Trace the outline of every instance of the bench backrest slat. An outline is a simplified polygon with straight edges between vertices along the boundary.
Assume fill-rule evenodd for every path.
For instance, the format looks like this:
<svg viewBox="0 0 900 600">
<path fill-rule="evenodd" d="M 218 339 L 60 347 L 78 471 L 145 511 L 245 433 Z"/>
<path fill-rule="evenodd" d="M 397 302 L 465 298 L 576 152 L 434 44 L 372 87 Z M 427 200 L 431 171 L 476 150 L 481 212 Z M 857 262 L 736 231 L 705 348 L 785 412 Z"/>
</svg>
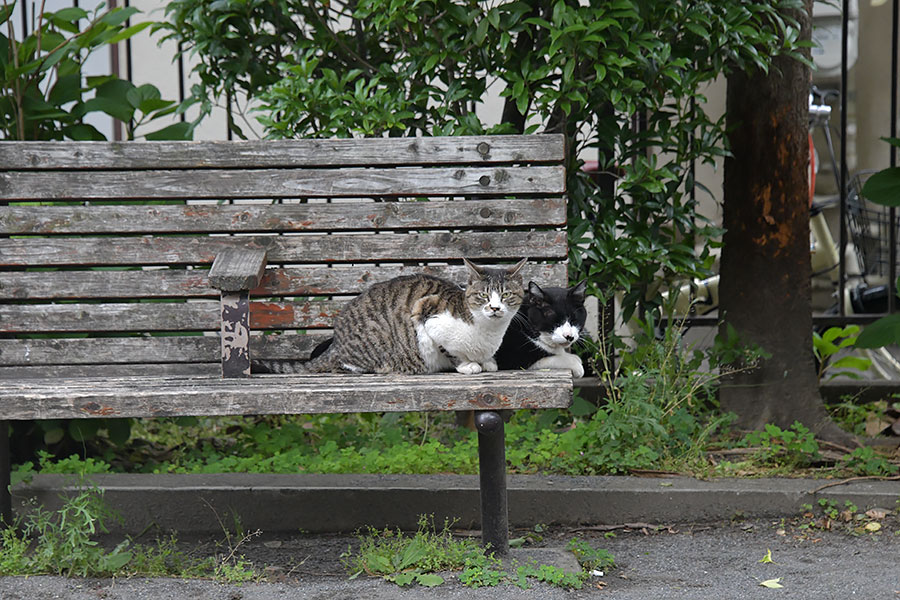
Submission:
<svg viewBox="0 0 900 600">
<path fill-rule="evenodd" d="M 392 165 L 445 165 L 522 163 L 560 163 L 564 152 L 564 139 L 562 135 L 514 136 L 466 137 L 334 139 L 227 142 L 221 141 L 154 142 L 66 142 L 63 146 L 57 142 L 30 142 L 14 145 L 0 144 L 0 163 L 12 170 L 33 170 L 72 169 L 99 170 L 188 169 L 209 168 L 228 169 L 371 166 Z"/>
<path fill-rule="evenodd" d="M 565 232 L 546 231 L 528 232 L 490 232 L 476 231 L 463 234 L 454 232 L 394 234 L 369 234 L 338 236 L 324 234 L 287 236 L 265 235 L 231 236 L 166 236 L 146 237 L 46 238 L 37 243 L 34 238 L 7 239 L 0 243 L 4 265 L 25 267 L 70 266 L 192 265 L 211 263 L 219 252 L 243 243 L 246 247 L 265 249 L 270 263 L 332 263 L 359 262 L 451 260 L 479 254 L 507 260 L 525 256 L 537 260 L 555 258 L 559 243 L 565 241 Z"/>
<path fill-rule="evenodd" d="M 252 354 L 258 358 L 304 358 L 324 336 L 342 305 L 370 284 L 400 275 L 425 271 L 463 283 L 466 277 L 461 256 L 483 264 L 509 264 L 528 256 L 524 277 L 548 285 L 566 284 L 566 215 L 562 135 L 441 138 L 230 142 L 0 142 L 0 287 L 0 377 L 148 373 L 167 374 L 206 373 L 219 368 L 219 294 L 206 279 L 216 254 L 231 247 L 265 249 L 268 265 L 259 287 L 251 292 Z"/>
<path fill-rule="evenodd" d="M 335 198 L 369 196 L 447 196 L 562 193 L 560 178 L 562 167 L 539 166 L 518 168 L 496 167 L 435 168 L 370 168 L 293 170 L 281 169 L 256 170 L 118 171 L 27 171 L 0 173 L 0 201 L 40 200 L 44 201 L 71 200 L 235 199 L 250 198 Z M 184 178 L 190 178 L 192 190 L 184 190 Z"/>
<path fill-rule="evenodd" d="M 564 202 L 559 197 L 535 199 L 506 199 L 418 202 L 361 202 L 276 204 L 261 202 L 221 205 L 214 203 L 205 204 L 86 206 L 9 206 L 0 216 L 0 234 L 48 234 L 196 233 L 219 232 L 239 233 L 270 232 L 305 232 L 410 230 L 423 227 L 483 228 L 545 226 L 551 223 L 563 225 L 566 219 Z"/>
</svg>

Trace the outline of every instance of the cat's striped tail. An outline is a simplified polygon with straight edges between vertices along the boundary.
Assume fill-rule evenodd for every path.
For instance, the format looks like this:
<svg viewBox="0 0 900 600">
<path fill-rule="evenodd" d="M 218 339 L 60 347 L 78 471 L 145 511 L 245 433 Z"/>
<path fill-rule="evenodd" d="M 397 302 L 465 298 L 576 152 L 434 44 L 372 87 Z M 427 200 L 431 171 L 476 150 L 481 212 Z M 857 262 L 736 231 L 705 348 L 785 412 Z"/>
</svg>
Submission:
<svg viewBox="0 0 900 600">
<path fill-rule="evenodd" d="M 295 374 L 341 372 L 344 370 L 333 359 L 330 352 L 327 352 L 309 361 L 301 361 L 292 359 L 270 360 L 255 360 L 251 361 L 251 373 L 256 374 Z"/>
</svg>

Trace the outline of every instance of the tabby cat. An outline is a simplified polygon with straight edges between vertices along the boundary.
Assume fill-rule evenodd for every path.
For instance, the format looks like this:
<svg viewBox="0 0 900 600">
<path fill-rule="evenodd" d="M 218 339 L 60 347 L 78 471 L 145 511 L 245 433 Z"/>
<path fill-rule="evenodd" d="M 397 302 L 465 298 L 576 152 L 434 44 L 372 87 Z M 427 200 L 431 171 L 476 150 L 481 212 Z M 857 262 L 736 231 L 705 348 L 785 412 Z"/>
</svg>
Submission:
<svg viewBox="0 0 900 600">
<path fill-rule="evenodd" d="M 509 268 L 480 267 L 463 258 L 469 273 L 468 285 L 464 289 L 451 281 L 424 274 L 403 276 L 373 285 L 348 303 L 335 320 L 332 342 L 325 351 L 308 362 L 290 361 L 253 361 L 253 372 L 296 373 L 319 373 L 326 372 L 422 374 L 453 370 L 466 374 L 498 370 L 493 357 L 524 296 L 524 285 L 519 273 L 526 259 Z"/>
<path fill-rule="evenodd" d="M 586 318 L 586 311 L 584 306 L 586 282 L 582 282 L 570 288 L 554 287 L 541 288 L 537 283 L 530 282 L 522 304 L 513 322 L 508 329 L 496 358 L 500 369 L 569 369 L 575 377 L 583 377 L 584 369 L 580 357 L 568 351 L 582 336 Z"/>
</svg>

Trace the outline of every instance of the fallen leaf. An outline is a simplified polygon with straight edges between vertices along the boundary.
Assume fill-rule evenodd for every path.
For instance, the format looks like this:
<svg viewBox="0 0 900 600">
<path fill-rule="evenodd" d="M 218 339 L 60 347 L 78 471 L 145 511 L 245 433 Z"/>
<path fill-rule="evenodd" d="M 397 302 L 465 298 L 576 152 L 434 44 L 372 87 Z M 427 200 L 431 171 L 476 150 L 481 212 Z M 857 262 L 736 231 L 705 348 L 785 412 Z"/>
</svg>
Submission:
<svg viewBox="0 0 900 600">
<path fill-rule="evenodd" d="M 775 579 L 771 579 L 762 582 L 758 585 L 772 589 L 779 589 L 785 587 L 780 584 L 781 578 L 777 578 Z"/>
<path fill-rule="evenodd" d="M 882 520 L 887 516 L 888 512 L 886 509 L 878 508 L 874 508 L 866 511 L 865 515 L 870 518 L 878 520 Z"/>
<path fill-rule="evenodd" d="M 880 523 L 873 521 L 865 525 L 864 529 L 868 532 L 873 533 L 879 531 L 882 527 Z"/>
<path fill-rule="evenodd" d="M 767 549 L 767 551 L 763 558 L 758 561 L 758 562 L 766 564 L 769 563 L 774 563 L 772 556 L 771 549 Z"/>
</svg>

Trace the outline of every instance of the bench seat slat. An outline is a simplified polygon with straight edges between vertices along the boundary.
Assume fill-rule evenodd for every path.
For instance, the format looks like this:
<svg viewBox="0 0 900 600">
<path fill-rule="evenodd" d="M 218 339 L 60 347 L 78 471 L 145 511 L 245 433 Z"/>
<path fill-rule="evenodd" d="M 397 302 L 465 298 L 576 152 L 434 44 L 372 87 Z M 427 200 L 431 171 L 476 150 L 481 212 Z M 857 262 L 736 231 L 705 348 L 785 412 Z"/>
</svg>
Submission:
<svg viewBox="0 0 900 600">
<path fill-rule="evenodd" d="M 494 228 L 510 228 L 528 226 L 564 225 L 566 221 L 565 204 L 561 198 L 546 199 L 509 199 L 417 202 L 379 202 L 283 204 L 260 203 L 231 205 L 196 204 L 184 205 L 48 206 L 9 206 L 0 213 L 0 234 L 85 234 L 231 232 L 304 232 L 375 230 Z"/>
<path fill-rule="evenodd" d="M 0 147 L 0 164 L 10 169 L 133 169 L 188 168 L 267 168 L 271 167 L 385 165 L 489 164 L 519 162 L 557 162 L 564 152 L 564 136 L 557 134 L 536 136 L 478 136 L 466 137 L 337 139 L 223 141 L 145 142 L 23 142 L 6 141 Z"/>
<path fill-rule="evenodd" d="M 260 376 L 247 379 L 231 380 L 218 377 L 177 377 L 85 378 L 7 381 L 0 388 L 0 403 L 4 408 L 4 418 L 12 420 L 105 417 L 268 414 L 293 414 L 400 411 L 533 409 L 567 407 L 571 401 L 572 379 L 568 371 L 500 372 L 469 376 L 452 373 L 423 376 L 384 375 L 322 375 Z"/>
<path fill-rule="evenodd" d="M 216 362 L 202 363 L 117 364 L 99 365 L 52 365 L 30 366 L 0 366 L 0 381 L 12 379 L 31 380 L 49 378 L 80 378 L 85 377 L 97 379 L 118 377 L 154 376 L 158 377 L 169 376 L 199 376 L 221 377 L 222 368 L 221 364 L 217 358 Z"/>
<path fill-rule="evenodd" d="M 325 235 L 319 234 L 279 236 L 250 235 L 246 236 L 172 236 L 140 237 L 46 238 L 37 243 L 27 238 L 0 239 L 0 265 L 13 266 L 150 265 L 186 265 L 211 264 L 218 252 L 237 247 L 242 247 L 266 250 L 269 263 L 424 261 L 458 260 L 461 256 L 477 260 L 488 258 L 518 259 L 526 256 L 532 260 L 561 259 L 566 256 L 566 233 L 562 231 L 506 232 L 450 232 Z"/>
<path fill-rule="evenodd" d="M 50 171 L 34 172 L 18 171 L 0 172 L 0 200 L 15 201 L 46 200 L 163 199 L 193 199 L 366 197 L 499 195 L 512 194 L 550 195 L 564 193 L 564 167 L 550 166 L 525 167 L 416 168 L 406 169 L 349 169 L 193 171 L 158 170 L 152 171 Z M 185 178 L 189 178 L 193 185 L 187 189 L 184 184 Z"/>
<path fill-rule="evenodd" d="M 28 299 L 32 300 L 73 299 L 218 298 L 219 291 L 209 286 L 207 270 L 163 269 L 148 270 L 56 271 L 27 272 L 21 271 L 0 273 L 0 300 Z M 267 270 L 259 287 L 250 294 L 257 296 L 312 296 L 358 293 L 373 283 L 399 276 L 423 272 L 463 283 L 468 275 L 464 266 L 430 266 L 371 265 L 357 267 L 338 266 L 334 267 L 320 266 L 273 268 Z M 565 263 L 537 264 L 529 263 L 521 270 L 525 280 L 533 280 L 545 285 L 566 285 L 566 267 Z"/>
</svg>

